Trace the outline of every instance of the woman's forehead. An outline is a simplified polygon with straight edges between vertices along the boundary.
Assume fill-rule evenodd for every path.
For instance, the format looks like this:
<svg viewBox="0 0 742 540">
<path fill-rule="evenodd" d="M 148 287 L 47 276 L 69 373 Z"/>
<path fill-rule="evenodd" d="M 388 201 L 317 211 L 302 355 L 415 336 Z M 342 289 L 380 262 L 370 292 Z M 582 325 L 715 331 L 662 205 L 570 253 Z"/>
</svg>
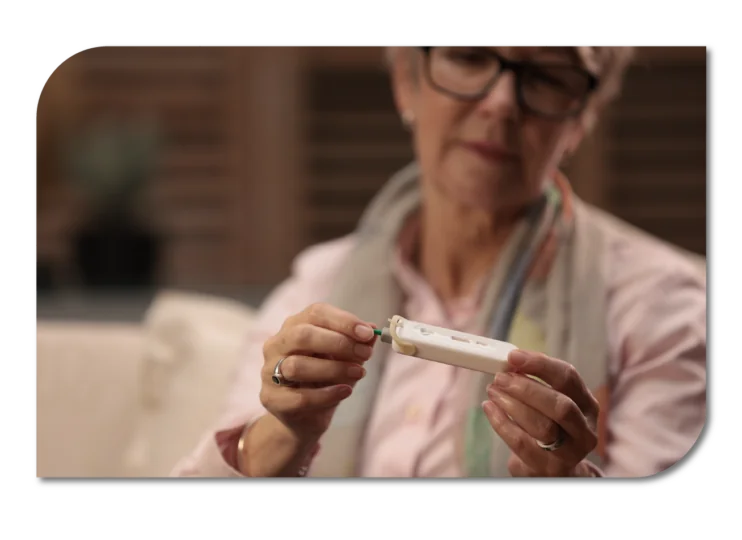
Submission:
<svg viewBox="0 0 742 540">
<path fill-rule="evenodd" d="M 545 58 L 549 59 L 556 58 L 562 60 L 578 61 L 580 58 L 575 47 L 567 45 L 504 45 L 501 50 L 511 55 L 526 59 L 538 59 Z"/>
<path fill-rule="evenodd" d="M 494 47 L 492 48 L 511 59 L 526 60 L 562 61 L 579 64 L 582 64 L 582 59 L 575 47 L 546 46 L 540 47 Z"/>
</svg>

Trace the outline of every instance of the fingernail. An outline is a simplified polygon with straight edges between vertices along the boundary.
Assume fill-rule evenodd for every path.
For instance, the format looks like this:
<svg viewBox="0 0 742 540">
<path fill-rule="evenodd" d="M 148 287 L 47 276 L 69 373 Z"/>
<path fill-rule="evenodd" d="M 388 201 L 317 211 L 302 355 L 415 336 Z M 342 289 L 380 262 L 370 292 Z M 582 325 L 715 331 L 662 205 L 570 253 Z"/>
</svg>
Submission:
<svg viewBox="0 0 742 540">
<path fill-rule="evenodd" d="M 487 400 L 489 401 L 484 401 L 482 404 L 483 410 L 488 414 L 493 414 L 495 409 L 494 410 L 494 405 L 491 401 Z"/>
<path fill-rule="evenodd" d="M 515 350 L 510 353 L 508 357 L 508 361 L 512 366 L 516 367 L 520 367 L 525 364 L 528 358 L 527 354 L 519 350 Z"/>
<path fill-rule="evenodd" d="M 354 353 L 359 357 L 363 359 L 368 359 L 370 356 L 373 350 L 371 346 L 363 344 L 356 344 L 354 347 Z"/>
<path fill-rule="evenodd" d="M 505 373 L 498 373 L 495 377 L 495 384 L 502 388 L 506 388 L 510 385 L 512 378 L 509 374 Z"/>
<path fill-rule="evenodd" d="M 353 379 L 360 379 L 364 376 L 365 372 L 365 371 L 362 367 L 355 365 L 350 367 L 349 367 L 347 371 L 348 376 Z"/>
<path fill-rule="evenodd" d="M 349 386 L 343 385 L 337 390 L 337 394 L 341 400 L 351 395 L 353 389 Z"/>
<path fill-rule="evenodd" d="M 370 340 L 374 334 L 373 329 L 368 326 L 359 324 L 355 328 L 355 333 L 358 338 L 365 341 Z"/>
</svg>

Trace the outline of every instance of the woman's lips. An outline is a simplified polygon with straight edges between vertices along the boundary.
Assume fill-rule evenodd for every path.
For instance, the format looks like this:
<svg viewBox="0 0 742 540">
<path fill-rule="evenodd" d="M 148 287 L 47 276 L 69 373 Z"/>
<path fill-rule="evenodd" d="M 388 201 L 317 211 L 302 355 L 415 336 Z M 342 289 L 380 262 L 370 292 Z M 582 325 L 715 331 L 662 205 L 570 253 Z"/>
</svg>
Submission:
<svg viewBox="0 0 742 540">
<path fill-rule="evenodd" d="M 486 160 L 499 163 L 504 162 L 511 162 L 518 161 L 519 157 L 515 152 L 509 151 L 498 145 L 486 142 L 468 141 L 462 143 L 462 146 L 471 151 L 479 155 Z"/>
</svg>

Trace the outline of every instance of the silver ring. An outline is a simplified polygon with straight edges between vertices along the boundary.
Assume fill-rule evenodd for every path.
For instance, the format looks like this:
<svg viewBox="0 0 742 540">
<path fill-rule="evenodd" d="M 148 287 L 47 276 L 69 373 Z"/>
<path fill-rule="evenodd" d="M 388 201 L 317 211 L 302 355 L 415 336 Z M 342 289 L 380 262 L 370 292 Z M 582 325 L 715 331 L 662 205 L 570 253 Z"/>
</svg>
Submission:
<svg viewBox="0 0 742 540">
<path fill-rule="evenodd" d="M 292 386 L 295 384 L 285 378 L 280 369 L 283 362 L 287 357 L 282 357 L 277 363 L 274 369 L 273 374 L 271 378 L 273 383 L 279 386 Z"/>
<path fill-rule="evenodd" d="M 539 447 L 546 451 L 553 451 L 559 448 L 564 445 L 565 439 L 565 434 L 562 428 L 558 425 L 558 434 L 556 439 L 553 443 L 549 444 L 542 443 L 541 441 L 536 440 Z"/>
</svg>

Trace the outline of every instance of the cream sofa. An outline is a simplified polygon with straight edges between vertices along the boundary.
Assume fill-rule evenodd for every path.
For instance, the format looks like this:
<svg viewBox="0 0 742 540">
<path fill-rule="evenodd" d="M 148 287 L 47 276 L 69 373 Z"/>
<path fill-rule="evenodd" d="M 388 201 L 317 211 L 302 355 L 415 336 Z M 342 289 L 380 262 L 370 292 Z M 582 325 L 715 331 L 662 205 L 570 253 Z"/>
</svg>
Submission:
<svg viewBox="0 0 742 540">
<path fill-rule="evenodd" d="M 253 320 L 254 310 L 234 301 L 207 296 L 165 291 L 156 297 L 141 324 L 37 321 L 37 477 L 166 477 L 178 459 L 190 451 L 219 414 L 232 380 L 245 334 Z"/>
</svg>

